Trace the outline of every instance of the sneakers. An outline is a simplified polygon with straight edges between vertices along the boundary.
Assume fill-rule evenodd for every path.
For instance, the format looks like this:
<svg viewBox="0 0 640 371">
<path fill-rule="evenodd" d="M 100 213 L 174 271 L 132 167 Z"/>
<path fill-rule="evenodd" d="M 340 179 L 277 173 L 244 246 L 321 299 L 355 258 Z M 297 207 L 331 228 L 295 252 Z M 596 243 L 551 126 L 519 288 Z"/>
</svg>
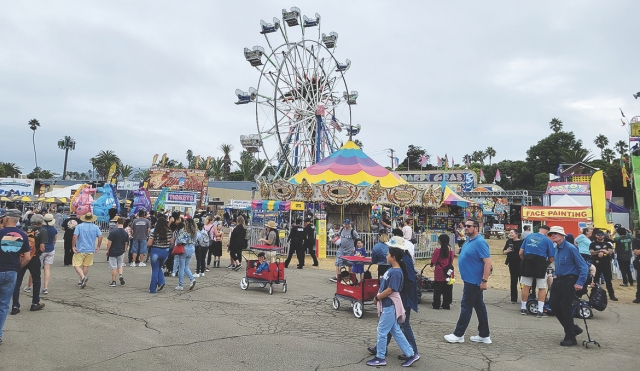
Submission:
<svg viewBox="0 0 640 371">
<path fill-rule="evenodd" d="M 207 268 L 206 267 L 205 272 L 210 272 L 210 270 L 211 269 Z"/>
<path fill-rule="evenodd" d="M 621 283 L 620 286 L 625 287 L 627 287 L 627 284 L 623 283 Z"/>
<path fill-rule="evenodd" d="M 134 262 L 130 264 L 130 267 L 136 267 L 136 266 L 135 262 Z"/>
<path fill-rule="evenodd" d="M 166 284 L 162 284 L 157 288 L 157 292 L 162 291 L 164 289 L 165 285 Z"/>
<path fill-rule="evenodd" d="M 527 315 L 527 310 L 525 309 L 521 309 L 520 312 L 521 315 Z"/>
<path fill-rule="evenodd" d="M 125 281 L 122 275 L 120 275 L 119 278 L 120 285 L 124 285 L 125 283 Z"/>
<path fill-rule="evenodd" d="M 200 274 L 199 273 L 195 273 L 193 276 L 196 278 L 199 278 L 200 276 Z"/>
<path fill-rule="evenodd" d="M 333 277 L 329 278 L 330 281 L 335 283 L 336 281 L 337 283 L 337 278 L 336 277 Z"/>
<path fill-rule="evenodd" d="M 25 286 L 23 290 L 24 292 L 29 293 L 32 291 L 31 287 L 27 286 Z"/>
<path fill-rule="evenodd" d="M 146 267 L 146 264 L 144 262 L 140 262 L 138 266 L 141 267 Z"/>
<path fill-rule="evenodd" d="M 41 294 L 46 295 L 48 294 L 48 289 L 46 288 L 44 288 L 41 293 Z"/>
<path fill-rule="evenodd" d="M 375 357 L 365 363 L 369 366 L 386 366 L 386 364 L 387 364 L 385 359 L 382 359 Z"/>
<path fill-rule="evenodd" d="M 79 287 L 83 289 L 84 287 L 85 289 L 86 283 L 88 281 L 88 277 L 86 276 L 85 276 L 81 279 Z"/>
<path fill-rule="evenodd" d="M 228 269 L 232 269 L 236 266 L 233 264 L 231 264 L 227 266 Z M 205 271 L 209 271 L 207 270 L 209 269 L 205 270 Z"/>
<path fill-rule="evenodd" d="M 178 286 L 174 289 L 178 291 L 182 291 L 185 289 L 181 286 Z"/>
<path fill-rule="evenodd" d="M 30 308 L 30 311 L 37 311 L 42 309 L 46 306 L 45 305 L 44 303 L 39 303 L 37 304 L 32 304 Z"/>
<path fill-rule="evenodd" d="M 243 265 L 239 264 L 237 265 L 232 269 L 235 271 L 237 271 L 241 269 L 243 267 L 241 266 Z"/>
<path fill-rule="evenodd" d="M 200 273 L 200 277 L 205 277 L 205 273 Z"/>
<path fill-rule="evenodd" d="M 445 335 L 444 338 L 447 342 L 452 343 L 463 343 L 464 341 L 464 336 L 460 337 L 459 337 L 452 333 L 452 334 Z"/>
<path fill-rule="evenodd" d="M 176 277 L 176 273 L 172 272 L 171 275 L 171 277 Z"/>
<path fill-rule="evenodd" d="M 492 341 L 488 335 L 488 337 L 472 336 L 470 338 L 471 341 L 481 343 L 487 344 L 491 344 L 492 342 Z"/>
<path fill-rule="evenodd" d="M 420 358 L 419 354 L 416 353 L 412 356 L 407 358 L 407 360 L 400 366 L 404 367 L 408 367 L 410 366 L 418 360 L 420 359 Z"/>
<path fill-rule="evenodd" d="M 116 287 L 117 285 L 116 286 L 116 281 L 112 281 L 109 285 L 109 287 Z"/>
<path fill-rule="evenodd" d="M 549 316 L 546 313 L 542 312 L 538 312 L 536 316 L 536 318 L 546 318 Z"/>
<path fill-rule="evenodd" d="M 196 285 L 196 280 L 193 280 L 189 285 L 189 290 L 193 290 L 193 289 Z"/>
</svg>

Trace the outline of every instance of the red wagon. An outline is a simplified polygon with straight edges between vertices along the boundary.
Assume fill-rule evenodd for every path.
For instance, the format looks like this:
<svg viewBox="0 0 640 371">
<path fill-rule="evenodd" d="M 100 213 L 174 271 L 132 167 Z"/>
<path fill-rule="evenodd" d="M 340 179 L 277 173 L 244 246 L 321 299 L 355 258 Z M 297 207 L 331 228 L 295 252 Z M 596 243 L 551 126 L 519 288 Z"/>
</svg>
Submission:
<svg viewBox="0 0 640 371">
<path fill-rule="evenodd" d="M 379 288 L 379 280 L 376 278 L 366 278 L 358 282 L 356 273 L 350 273 L 349 280 L 339 280 L 336 284 L 336 292 L 333 299 L 333 308 L 337 311 L 340 307 L 340 300 L 344 300 L 349 301 L 356 318 L 361 318 L 363 314 L 363 308 L 365 304 L 373 304 L 373 298 L 377 295 Z M 352 263 L 373 264 L 370 258 L 359 256 L 343 256 L 343 259 Z"/>
<path fill-rule="evenodd" d="M 269 286 L 269 295 L 273 294 L 273 284 L 281 284 L 283 293 L 287 291 L 287 283 L 285 277 L 285 272 L 284 263 L 280 262 L 280 258 L 276 258 L 274 262 L 269 263 L 269 268 L 256 273 L 258 259 L 250 259 L 250 254 L 257 255 L 256 251 L 268 253 L 268 261 L 272 260 L 272 255 L 282 249 L 282 247 L 263 245 L 250 246 L 246 257 L 245 255 L 246 267 L 246 275 L 241 279 L 240 284 L 241 289 L 245 290 L 249 287 L 249 283 L 258 283 L 258 286 L 262 288 Z"/>
</svg>

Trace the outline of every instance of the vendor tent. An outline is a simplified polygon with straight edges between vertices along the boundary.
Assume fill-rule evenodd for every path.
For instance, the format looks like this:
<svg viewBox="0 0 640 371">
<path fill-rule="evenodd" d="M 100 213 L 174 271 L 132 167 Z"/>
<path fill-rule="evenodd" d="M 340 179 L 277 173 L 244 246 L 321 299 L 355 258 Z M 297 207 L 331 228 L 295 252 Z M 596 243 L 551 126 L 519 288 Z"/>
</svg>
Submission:
<svg viewBox="0 0 640 371">
<path fill-rule="evenodd" d="M 311 184 L 325 184 L 330 182 L 339 180 L 360 186 L 368 186 L 373 184 L 379 180 L 382 187 L 389 188 L 408 183 L 397 174 L 383 167 L 370 158 L 352 141 L 348 141 L 342 148 L 328 157 L 300 172 L 291 178 L 289 182 L 293 184 L 301 184 L 304 178 Z"/>
<path fill-rule="evenodd" d="M 447 185 L 444 190 L 443 201 L 444 204 L 457 206 L 465 208 L 470 205 L 471 201 L 465 199 L 460 196 Z"/>
<path fill-rule="evenodd" d="M 625 227 L 629 229 L 630 217 L 629 219 L 630 210 L 609 201 L 607 203 L 607 213 L 610 213 L 611 219 L 612 224 L 620 224 Z"/>
<path fill-rule="evenodd" d="M 556 207 L 570 206 L 568 207 L 576 206 L 583 206 L 573 198 L 567 194 L 565 194 L 553 202 L 551 206 Z"/>
<path fill-rule="evenodd" d="M 79 184 L 75 185 L 69 186 L 62 188 L 53 190 L 44 194 L 44 197 L 56 197 L 60 198 L 62 197 L 71 198 L 72 196 L 75 192 L 81 185 L 82 184 Z"/>
</svg>

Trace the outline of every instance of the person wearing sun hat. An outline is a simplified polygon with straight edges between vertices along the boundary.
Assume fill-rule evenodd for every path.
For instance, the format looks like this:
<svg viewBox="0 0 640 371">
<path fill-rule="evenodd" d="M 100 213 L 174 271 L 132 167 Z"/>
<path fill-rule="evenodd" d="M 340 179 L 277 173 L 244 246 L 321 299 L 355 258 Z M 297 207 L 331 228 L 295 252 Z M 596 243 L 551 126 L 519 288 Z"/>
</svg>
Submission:
<svg viewBox="0 0 640 371">
<path fill-rule="evenodd" d="M 98 225 L 93 224 L 98 218 L 90 212 L 80 217 L 82 224 L 77 225 L 74 231 L 74 235 L 72 245 L 72 249 L 74 253 L 72 264 L 80 278 L 77 287 L 84 288 L 88 279 L 89 266 L 93 265 L 93 254 L 99 252 L 103 237 Z M 97 246 L 95 245 L 96 237 L 98 240 Z"/>
<path fill-rule="evenodd" d="M 335 282 L 339 279 L 341 267 L 347 266 L 351 270 L 351 265 L 342 258 L 342 256 L 349 256 L 355 254 L 355 240 L 360 238 L 360 236 L 351 223 L 350 219 L 346 218 L 343 222 L 343 228 L 340 229 L 338 233 L 340 243 L 336 252 L 336 259 L 335 264 L 336 270 L 336 274 L 335 278 L 331 278 L 330 281 Z"/>
<path fill-rule="evenodd" d="M 586 281 L 589 268 L 586 262 L 580 254 L 577 247 L 566 240 L 566 234 L 563 227 L 552 226 L 547 235 L 555 244 L 555 278 L 550 290 L 549 306 L 564 329 L 565 337 L 559 344 L 563 346 L 572 346 L 577 344 L 576 335 L 580 334 L 584 330 L 574 324 L 573 315 L 573 300 L 575 290 L 581 290 Z"/>
</svg>

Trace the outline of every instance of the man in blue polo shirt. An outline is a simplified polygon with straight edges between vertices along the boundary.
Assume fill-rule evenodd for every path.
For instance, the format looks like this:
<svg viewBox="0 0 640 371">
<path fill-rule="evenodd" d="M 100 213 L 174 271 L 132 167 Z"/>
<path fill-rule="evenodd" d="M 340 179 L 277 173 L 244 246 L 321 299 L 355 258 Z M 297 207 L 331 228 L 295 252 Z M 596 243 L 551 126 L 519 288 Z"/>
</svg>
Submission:
<svg viewBox="0 0 640 371">
<path fill-rule="evenodd" d="M 472 310 L 475 309 L 479 324 L 479 335 L 470 337 L 470 341 L 488 344 L 492 343 L 490 336 L 487 311 L 483 299 L 483 291 L 487 289 L 487 282 L 491 269 L 491 263 L 489 247 L 486 241 L 479 232 L 479 222 L 470 218 L 464 225 L 468 240 L 461 248 L 458 262 L 460 275 L 464 283 L 462 298 L 460 303 L 461 307 L 461 312 L 455 329 L 453 333 L 444 336 L 446 341 L 452 343 L 460 343 L 464 342 L 464 335 L 470 321 L 472 314 Z"/>
<path fill-rule="evenodd" d="M 547 286 L 546 277 L 546 268 L 554 261 L 554 250 L 552 241 L 546 235 L 550 228 L 545 225 L 539 227 L 539 232 L 530 234 L 524 239 L 519 253 L 522 260 L 521 265 L 521 277 L 520 281 L 523 286 L 521 293 L 521 315 L 527 315 L 526 303 L 534 280 L 538 289 L 538 310 L 537 317 L 542 318 L 547 317 L 543 310 L 546 297 L 546 290 Z"/>
<path fill-rule="evenodd" d="M 584 259 L 583 259 L 575 245 L 568 243 L 565 239 L 566 233 L 562 227 L 554 226 L 549 230 L 548 237 L 556 244 L 555 253 L 555 278 L 551 287 L 549 304 L 554 314 L 563 327 L 565 334 L 564 340 L 560 342 L 560 346 L 572 346 L 577 344 L 576 336 L 583 332 L 581 328 L 575 325 L 573 319 L 573 302 L 575 290 L 581 290 L 587 278 L 589 267 Z"/>
</svg>

